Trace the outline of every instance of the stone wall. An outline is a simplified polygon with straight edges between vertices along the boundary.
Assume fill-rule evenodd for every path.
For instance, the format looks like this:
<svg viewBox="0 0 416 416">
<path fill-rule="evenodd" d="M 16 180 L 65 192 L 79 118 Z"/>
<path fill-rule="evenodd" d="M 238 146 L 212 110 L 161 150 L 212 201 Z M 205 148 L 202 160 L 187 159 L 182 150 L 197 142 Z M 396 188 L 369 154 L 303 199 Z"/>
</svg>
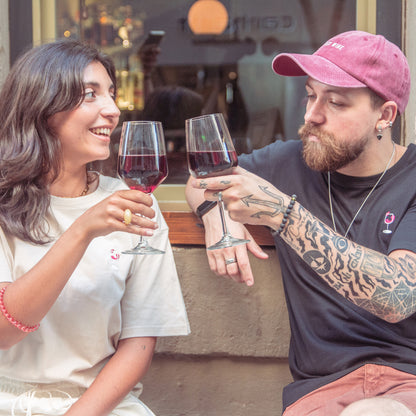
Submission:
<svg viewBox="0 0 416 416">
<path fill-rule="evenodd" d="M 214 275 L 209 269 L 205 249 L 201 247 L 184 247 L 174 246 L 175 257 L 192 331 L 191 336 L 167 338 L 158 340 L 157 350 L 151 368 L 144 380 L 143 401 L 159 416 L 275 416 L 281 414 L 281 398 L 282 388 L 291 381 L 287 360 L 290 333 L 278 259 L 273 248 L 266 249 L 270 256 L 269 260 L 261 261 L 252 257 L 252 264 L 255 275 L 255 284 L 251 288 Z"/>
</svg>

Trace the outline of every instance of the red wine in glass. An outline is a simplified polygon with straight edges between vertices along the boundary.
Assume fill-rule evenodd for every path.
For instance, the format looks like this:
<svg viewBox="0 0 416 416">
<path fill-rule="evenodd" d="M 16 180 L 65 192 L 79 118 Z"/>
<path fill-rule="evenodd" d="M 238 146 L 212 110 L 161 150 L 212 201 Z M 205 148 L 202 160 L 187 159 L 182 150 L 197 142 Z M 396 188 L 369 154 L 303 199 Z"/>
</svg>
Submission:
<svg viewBox="0 0 416 416">
<path fill-rule="evenodd" d="M 126 184 L 129 188 L 149 194 L 167 177 L 168 171 L 164 136 L 163 132 L 162 123 L 155 121 L 131 121 L 123 123 L 118 156 L 118 175 Z M 138 244 L 132 249 L 123 251 L 124 254 L 163 254 L 164 251 L 150 246 L 145 238 L 140 235 Z"/>
<path fill-rule="evenodd" d="M 140 155 L 122 155 L 118 157 L 118 172 L 130 189 L 140 190 L 145 193 L 152 193 L 157 187 L 167 176 L 167 159 L 166 155 L 154 155 L 142 154 Z"/>
<path fill-rule="evenodd" d="M 232 167 L 237 166 L 238 160 L 229 131 L 222 114 L 219 113 L 200 116 L 186 120 L 186 138 L 188 165 L 189 170 L 192 175 L 196 177 L 206 177 L 232 174 Z M 227 228 L 224 212 L 224 205 L 221 191 L 218 194 L 218 204 L 223 232 L 222 238 L 215 244 L 206 249 L 210 250 L 220 249 L 247 243 L 250 240 L 236 238 L 231 235 Z"/>
<path fill-rule="evenodd" d="M 221 175 L 226 175 L 232 168 L 237 166 L 238 162 L 237 154 L 234 150 L 225 152 L 217 150 L 218 151 L 192 151 L 188 153 L 189 163 L 189 169 L 193 172 L 196 177 L 203 177 Z"/>
</svg>

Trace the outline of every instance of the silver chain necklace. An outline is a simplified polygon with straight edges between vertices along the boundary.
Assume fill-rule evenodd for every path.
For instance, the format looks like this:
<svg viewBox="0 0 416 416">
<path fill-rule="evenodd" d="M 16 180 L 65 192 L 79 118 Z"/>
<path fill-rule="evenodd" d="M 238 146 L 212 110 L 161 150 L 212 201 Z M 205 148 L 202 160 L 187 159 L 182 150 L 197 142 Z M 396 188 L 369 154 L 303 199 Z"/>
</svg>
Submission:
<svg viewBox="0 0 416 416">
<path fill-rule="evenodd" d="M 396 147 L 393 141 L 393 150 L 390 158 L 383 172 L 380 176 L 375 184 L 365 198 L 354 216 L 347 229 L 344 235 L 345 238 L 349 232 L 352 225 L 370 196 L 373 192 L 384 176 L 388 169 L 394 157 Z M 330 210 L 333 227 L 334 231 L 337 232 L 337 229 L 335 223 L 332 203 L 331 186 L 331 181 L 330 174 L 329 170 L 327 174 L 328 176 L 328 194 Z"/>
</svg>

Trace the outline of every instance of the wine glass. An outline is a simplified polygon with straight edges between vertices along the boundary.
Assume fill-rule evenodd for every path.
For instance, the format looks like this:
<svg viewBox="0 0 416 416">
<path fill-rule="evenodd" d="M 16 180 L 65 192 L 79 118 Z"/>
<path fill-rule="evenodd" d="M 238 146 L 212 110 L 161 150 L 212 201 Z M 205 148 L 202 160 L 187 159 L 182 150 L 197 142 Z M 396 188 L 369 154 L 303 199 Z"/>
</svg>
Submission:
<svg viewBox="0 0 416 416">
<path fill-rule="evenodd" d="M 238 166 L 238 160 L 229 131 L 223 116 L 220 112 L 196 117 L 186 120 L 186 139 L 188 163 L 189 170 L 192 176 L 199 178 L 217 176 L 230 174 L 233 167 Z M 207 250 L 212 250 L 244 244 L 251 240 L 239 239 L 232 236 L 227 229 L 224 213 L 224 205 L 221 192 L 219 192 L 218 201 L 223 232 L 222 238 L 216 243 L 208 247 Z"/>
<path fill-rule="evenodd" d="M 167 177 L 168 171 L 164 136 L 161 122 L 153 121 L 129 121 L 123 122 L 118 157 L 118 165 L 117 169 L 119 177 L 132 189 L 139 190 L 150 195 L 162 181 Z M 123 251 L 124 254 L 163 254 L 164 251 L 151 247 L 143 236 L 140 236 L 139 243 L 132 249 Z"/>
</svg>

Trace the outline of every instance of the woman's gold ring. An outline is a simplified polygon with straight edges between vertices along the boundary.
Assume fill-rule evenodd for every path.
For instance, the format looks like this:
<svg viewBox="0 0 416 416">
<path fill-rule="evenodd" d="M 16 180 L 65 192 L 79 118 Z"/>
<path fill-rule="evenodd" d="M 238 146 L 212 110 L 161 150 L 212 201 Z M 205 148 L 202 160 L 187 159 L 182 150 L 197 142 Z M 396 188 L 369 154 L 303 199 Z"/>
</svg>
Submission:
<svg viewBox="0 0 416 416">
<path fill-rule="evenodd" d="M 130 209 L 126 209 L 124 212 L 124 222 L 127 226 L 128 225 L 131 223 L 132 219 L 132 213 Z"/>
</svg>

